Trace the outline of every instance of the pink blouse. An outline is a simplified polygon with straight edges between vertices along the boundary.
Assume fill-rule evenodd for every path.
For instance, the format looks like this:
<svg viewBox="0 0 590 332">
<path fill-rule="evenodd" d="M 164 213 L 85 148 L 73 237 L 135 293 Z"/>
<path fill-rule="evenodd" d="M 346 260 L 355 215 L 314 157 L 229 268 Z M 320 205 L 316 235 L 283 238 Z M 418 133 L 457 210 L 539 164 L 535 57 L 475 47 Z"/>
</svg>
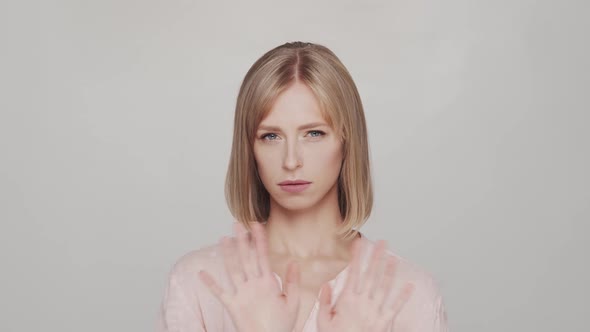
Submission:
<svg viewBox="0 0 590 332">
<path fill-rule="evenodd" d="M 223 306 L 200 280 L 198 276 L 199 269 L 206 270 L 218 280 L 223 287 L 227 287 L 229 281 L 226 274 L 219 244 L 215 244 L 201 249 L 192 251 L 179 258 L 168 274 L 168 281 L 157 318 L 157 332 L 235 332 L 236 330 L 231 318 Z M 405 282 L 412 281 L 416 287 L 411 297 L 397 317 L 392 332 L 448 332 L 447 319 L 442 299 L 435 282 L 429 274 L 388 250 L 388 255 L 394 255 L 398 261 L 392 294 L 387 303 L 392 304 Z M 329 282 L 332 289 L 332 304 L 337 299 L 342 290 L 348 271 L 348 266 Z M 374 243 L 361 234 L 363 242 L 361 258 L 362 270 L 367 268 Z M 311 310 L 302 332 L 317 332 L 317 319 L 319 300 Z M 275 273 L 278 282 L 282 290 L 282 279 Z"/>
</svg>

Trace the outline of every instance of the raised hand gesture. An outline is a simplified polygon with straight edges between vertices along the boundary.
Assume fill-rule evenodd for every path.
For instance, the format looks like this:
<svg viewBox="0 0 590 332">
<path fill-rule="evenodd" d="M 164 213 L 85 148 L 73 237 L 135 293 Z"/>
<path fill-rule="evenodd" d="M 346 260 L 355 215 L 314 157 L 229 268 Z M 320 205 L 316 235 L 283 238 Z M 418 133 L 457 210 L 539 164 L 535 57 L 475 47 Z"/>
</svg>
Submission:
<svg viewBox="0 0 590 332">
<path fill-rule="evenodd" d="M 253 236 L 253 242 L 249 238 L 247 229 L 238 221 L 234 226 L 237 238 L 223 237 L 221 243 L 225 266 L 233 289 L 224 289 L 205 271 L 200 271 L 200 278 L 211 291 L 223 304 L 227 309 L 238 331 L 243 332 L 291 332 L 294 327 L 299 307 L 299 301 L 300 293 L 299 288 L 300 272 L 296 263 L 289 264 L 283 293 L 271 269 L 268 254 L 268 243 L 263 226 L 256 222 L 250 224 Z"/>
<path fill-rule="evenodd" d="M 318 318 L 318 327 L 320 332 L 390 332 L 395 318 L 412 294 L 414 287 L 413 283 L 406 283 L 392 306 L 385 306 L 392 289 L 395 269 L 397 261 L 393 256 L 386 257 L 384 274 L 382 280 L 378 280 L 378 269 L 382 263 L 386 245 L 384 241 L 380 241 L 376 244 L 367 271 L 360 277 L 360 240 L 356 239 L 352 245 L 352 258 L 349 273 L 343 291 L 332 308 L 331 301 L 332 291 L 328 283 L 321 288 L 320 303 Z"/>
</svg>

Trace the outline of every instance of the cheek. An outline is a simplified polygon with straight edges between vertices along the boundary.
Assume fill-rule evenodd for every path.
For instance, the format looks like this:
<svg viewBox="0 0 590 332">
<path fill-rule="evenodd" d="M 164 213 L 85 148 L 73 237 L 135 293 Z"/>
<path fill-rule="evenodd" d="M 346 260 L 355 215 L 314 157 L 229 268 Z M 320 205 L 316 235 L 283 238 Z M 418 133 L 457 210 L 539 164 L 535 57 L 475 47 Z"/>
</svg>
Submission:
<svg viewBox="0 0 590 332">
<path fill-rule="evenodd" d="M 278 154 L 268 150 L 262 149 L 254 149 L 254 156 L 260 178 L 264 181 L 268 178 L 272 177 L 272 172 L 273 168 L 276 168 L 277 162 L 280 162 Z"/>
<path fill-rule="evenodd" d="M 335 172 L 339 172 L 339 168 L 341 164 L 342 160 L 342 155 L 341 146 L 336 144 L 329 146 L 330 147 L 314 150 L 310 156 L 312 158 L 306 158 L 308 164 L 312 162 L 315 168 L 323 172 L 328 170 L 332 170 Z"/>
</svg>

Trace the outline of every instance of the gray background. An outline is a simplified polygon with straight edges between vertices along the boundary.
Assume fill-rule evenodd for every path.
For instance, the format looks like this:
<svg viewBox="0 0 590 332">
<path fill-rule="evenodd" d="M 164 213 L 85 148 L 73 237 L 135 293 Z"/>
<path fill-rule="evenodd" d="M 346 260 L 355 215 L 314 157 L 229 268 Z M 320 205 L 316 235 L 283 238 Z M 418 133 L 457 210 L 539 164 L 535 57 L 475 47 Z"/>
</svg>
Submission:
<svg viewBox="0 0 590 332">
<path fill-rule="evenodd" d="M 1 331 L 152 331 L 168 271 L 177 258 L 189 251 L 215 242 L 230 231 L 231 219 L 223 199 L 223 184 L 230 147 L 234 103 L 240 81 L 252 63 L 268 49 L 290 40 L 319 42 L 331 48 L 351 71 L 363 98 L 369 130 L 376 194 L 375 212 L 363 230 L 371 239 L 387 238 L 393 250 L 431 272 L 440 283 L 453 331 L 582 331 L 590 314 L 588 253 L 590 168 L 588 6 L 587 1 L 313 1 L 204 2 L 187 0 L 59 1 L 1 3 L 0 189 Z"/>
</svg>

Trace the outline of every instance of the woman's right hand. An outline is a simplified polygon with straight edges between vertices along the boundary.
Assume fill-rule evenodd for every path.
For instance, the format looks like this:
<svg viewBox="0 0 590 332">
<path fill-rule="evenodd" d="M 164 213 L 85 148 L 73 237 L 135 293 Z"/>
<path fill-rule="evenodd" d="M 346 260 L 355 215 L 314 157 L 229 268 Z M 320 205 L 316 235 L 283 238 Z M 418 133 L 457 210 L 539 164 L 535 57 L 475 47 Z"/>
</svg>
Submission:
<svg viewBox="0 0 590 332">
<path fill-rule="evenodd" d="M 199 275 L 202 281 L 227 309 L 238 331 L 243 332 L 292 332 L 299 308 L 299 299 L 300 295 L 299 286 L 299 269 L 296 263 L 289 264 L 284 289 L 285 293 L 281 292 L 280 287 L 272 272 L 268 256 L 268 243 L 264 229 L 258 222 L 250 223 L 252 230 L 254 245 L 249 239 L 247 230 L 239 221 L 233 225 L 238 239 L 224 236 L 221 240 L 224 262 L 233 289 L 223 289 L 207 271 L 200 271 Z"/>
</svg>

